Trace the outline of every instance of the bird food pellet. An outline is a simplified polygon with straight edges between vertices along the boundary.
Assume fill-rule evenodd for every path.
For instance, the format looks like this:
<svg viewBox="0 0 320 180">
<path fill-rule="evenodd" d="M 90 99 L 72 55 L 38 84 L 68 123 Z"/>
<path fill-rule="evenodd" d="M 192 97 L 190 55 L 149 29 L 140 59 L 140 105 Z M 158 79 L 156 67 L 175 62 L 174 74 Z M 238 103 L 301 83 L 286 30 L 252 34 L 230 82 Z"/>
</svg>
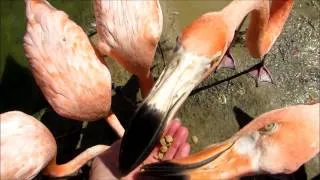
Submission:
<svg viewBox="0 0 320 180">
<path fill-rule="evenodd" d="M 173 137 L 169 135 L 165 136 L 165 139 L 166 143 L 172 143 L 173 141 Z"/>
<path fill-rule="evenodd" d="M 194 144 L 197 144 L 198 142 L 198 137 L 196 136 L 192 136 L 192 140 Z"/>
<path fill-rule="evenodd" d="M 158 158 L 160 160 L 162 160 L 164 156 L 164 154 L 160 152 L 159 151 Z"/>
<path fill-rule="evenodd" d="M 163 146 L 166 146 L 166 141 L 164 137 L 163 136 L 160 140 L 160 144 Z"/>
<path fill-rule="evenodd" d="M 164 153 L 167 152 L 168 148 L 169 147 L 163 146 L 160 148 L 160 152 Z"/>
<path fill-rule="evenodd" d="M 162 137 L 160 139 L 161 148 L 160 146 L 159 153 L 153 157 L 156 159 L 161 160 L 162 160 L 165 154 L 172 145 L 173 141 L 173 137 L 169 135 Z"/>
</svg>

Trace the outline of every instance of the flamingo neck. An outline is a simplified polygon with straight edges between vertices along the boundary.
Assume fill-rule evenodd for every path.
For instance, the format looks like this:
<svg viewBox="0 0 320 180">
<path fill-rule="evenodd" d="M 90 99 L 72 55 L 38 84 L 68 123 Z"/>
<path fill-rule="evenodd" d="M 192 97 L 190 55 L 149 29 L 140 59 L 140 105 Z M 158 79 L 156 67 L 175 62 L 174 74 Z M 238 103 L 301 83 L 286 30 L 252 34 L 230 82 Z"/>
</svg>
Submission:
<svg viewBox="0 0 320 180">
<path fill-rule="evenodd" d="M 246 16 L 251 12 L 255 10 L 262 10 L 261 8 L 264 3 L 265 5 L 265 0 L 248 0 L 250 1 L 242 0 L 234 0 L 221 10 L 221 12 L 226 22 L 226 23 L 229 27 L 230 33 L 233 34 L 234 34 L 234 32 L 241 23 Z"/>
<path fill-rule="evenodd" d="M 293 0 L 273 0 L 270 9 L 268 6 L 268 14 L 262 15 L 264 16 L 260 16 L 259 12 L 253 12 L 251 18 L 248 30 L 246 34 L 247 38 L 246 44 L 248 48 L 251 55 L 256 58 L 261 58 L 267 53 L 268 53 L 275 41 L 279 36 L 290 13 L 293 6 Z"/>
<path fill-rule="evenodd" d="M 97 145 L 87 149 L 72 160 L 66 163 L 61 165 L 57 165 L 56 163 L 56 159 L 53 159 L 49 164 L 43 171 L 43 174 L 53 177 L 60 177 L 69 176 L 73 174 L 77 171 L 86 163 L 93 158 L 97 156 L 106 151 L 109 147 L 110 146 L 102 145 Z"/>
<path fill-rule="evenodd" d="M 270 0 L 255 0 L 251 1 L 241 0 L 234 0 L 227 6 L 222 10 L 223 16 L 228 23 L 230 31 L 232 31 L 228 33 L 234 34 L 235 29 L 238 27 L 247 14 L 251 14 L 249 26 L 246 36 L 246 44 L 248 48 L 251 55 L 256 58 L 262 58 L 270 49 L 281 32 L 293 6 L 293 0 L 272 0 L 270 8 Z"/>
</svg>

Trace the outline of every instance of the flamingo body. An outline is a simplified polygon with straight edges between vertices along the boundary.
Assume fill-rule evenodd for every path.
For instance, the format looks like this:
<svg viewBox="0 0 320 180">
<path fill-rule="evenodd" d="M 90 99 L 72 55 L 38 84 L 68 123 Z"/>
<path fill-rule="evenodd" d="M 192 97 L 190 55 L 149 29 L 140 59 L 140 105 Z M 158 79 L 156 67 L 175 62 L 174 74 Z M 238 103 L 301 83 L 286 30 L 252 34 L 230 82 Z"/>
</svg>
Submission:
<svg viewBox="0 0 320 180">
<path fill-rule="evenodd" d="M 54 8 L 46 0 L 26 0 L 27 31 L 24 37 L 24 48 L 30 64 L 30 68 L 37 83 L 46 98 L 55 111 L 62 116 L 76 120 L 91 121 L 102 118 L 108 115 L 111 104 L 111 79 L 110 72 L 97 55 L 89 40 L 83 30 L 78 25 L 68 18 L 67 14 Z"/>
<path fill-rule="evenodd" d="M 57 151 L 55 139 L 50 132 L 42 123 L 30 116 L 18 111 L 11 111 L 0 115 L 1 133 L 1 179 L 5 180 L 6 179 L 10 180 L 31 179 L 34 177 L 54 158 Z"/>
<path fill-rule="evenodd" d="M 99 40 L 97 47 L 102 55 L 108 55 L 118 62 L 127 70 L 138 77 L 140 81 L 140 86 L 142 91 L 142 95 L 145 97 L 152 87 L 153 85 L 153 81 L 150 70 L 157 45 L 161 35 L 163 22 L 162 12 L 158 0 L 144 1 L 114 1 L 94 0 L 94 7 L 96 20 L 96 24 Z"/>
<path fill-rule="evenodd" d="M 43 170 L 43 173 L 49 176 L 56 177 L 61 177 L 70 175 L 74 173 L 84 165 L 88 161 L 108 149 L 110 147 L 103 145 L 97 145 L 87 149 L 72 160 L 64 164 L 60 165 L 56 165 L 57 144 L 51 132 L 38 120 L 31 116 L 19 111 L 12 111 L 0 114 L 1 140 L 1 179 L 6 180 L 11 180 L 32 179 Z"/>
</svg>

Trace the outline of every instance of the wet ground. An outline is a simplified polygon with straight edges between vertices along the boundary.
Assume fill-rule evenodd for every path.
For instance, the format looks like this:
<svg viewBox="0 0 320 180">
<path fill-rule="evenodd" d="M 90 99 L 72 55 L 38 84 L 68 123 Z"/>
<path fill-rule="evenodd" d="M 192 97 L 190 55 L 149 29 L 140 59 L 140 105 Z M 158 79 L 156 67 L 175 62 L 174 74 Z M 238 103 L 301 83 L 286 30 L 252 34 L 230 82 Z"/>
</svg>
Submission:
<svg viewBox="0 0 320 180">
<path fill-rule="evenodd" d="M 198 92 L 189 97 L 179 111 L 178 115 L 190 131 L 190 135 L 196 135 L 199 140 L 198 144 L 192 146 L 192 151 L 195 152 L 209 145 L 226 139 L 247 123 L 254 117 L 264 112 L 289 105 L 307 102 L 310 98 L 319 99 L 319 92 L 320 66 L 319 62 L 320 50 L 319 34 L 320 24 L 320 2 L 316 0 L 300 0 L 295 2 L 294 8 L 283 31 L 266 58 L 267 65 L 273 76 L 274 84 L 261 84 L 257 88 L 253 79 L 246 75 Z M 71 120 L 60 121 L 63 118 L 54 113 L 43 98 L 27 68 L 27 62 L 22 49 L 22 39 L 25 25 L 24 12 L 24 3 L 20 1 L 1 1 L 1 48 L 0 75 L 1 79 L 0 98 L 0 112 L 17 109 L 36 116 L 40 118 L 41 113 L 35 113 L 44 108 L 48 108 L 41 119 L 50 129 L 57 139 L 59 147 L 58 162 L 65 162 L 85 148 L 100 143 L 111 144 L 116 137 L 111 130 L 103 121 L 94 122 L 89 124 L 86 129 L 81 130 L 82 125 Z M 161 1 L 165 21 L 163 35 L 160 43 L 164 54 L 164 58 L 157 52 L 154 63 L 153 73 L 156 78 L 170 59 L 171 51 L 175 45 L 175 39 L 181 29 L 197 17 L 206 12 L 218 10 L 230 1 Z M 114 83 L 123 86 L 122 95 L 118 94 L 113 97 L 113 109 L 125 126 L 135 106 L 125 99 L 123 95 L 133 102 L 139 101 L 137 84 L 137 80 L 112 60 L 107 59 Z M 202 87 L 235 74 L 258 62 L 258 60 L 251 58 L 243 44 L 244 38 L 243 32 L 232 50 L 233 55 L 237 61 L 237 71 L 223 69 L 212 75 L 196 88 Z M 90 1 L 60 0 L 51 2 L 54 6 L 65 11 L 79 24 L 87 31 L 92 31 L 90 24 L 93 20 L 91 5 Z M 296 173 L 296 179 L 312 179 L 320 174 L 320 161 L 318 155 L 309 162 Z M 81 146 L 77 148 L 80 132 L 83 138 Z M 81 177 L 85 177 L 88 169 L 86 166 Z M 294 177 L 286 176 L 285 178 L 289 179 Z M 246 31 L 244 26 L 242 32 Z"/>
</svg>

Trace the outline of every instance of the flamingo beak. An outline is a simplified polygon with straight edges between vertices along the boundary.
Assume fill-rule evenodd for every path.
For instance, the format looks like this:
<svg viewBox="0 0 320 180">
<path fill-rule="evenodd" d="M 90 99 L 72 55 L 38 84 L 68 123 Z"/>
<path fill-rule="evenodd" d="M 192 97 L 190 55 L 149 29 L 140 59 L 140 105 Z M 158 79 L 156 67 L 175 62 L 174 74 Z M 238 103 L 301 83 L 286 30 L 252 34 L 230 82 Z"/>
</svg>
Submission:
<svg viewBox="0 0 320 180">
<path fill-rule="evenodd" d="M 183 179 L 230 179 L 253 173 L 258 171 L 254 159 L 258 160 L 260 154 L 256 149 L 256 145 L 260 136 L 257 132 L 252 134 L 244 136 L 227 141 L 221 144 L 214 145 L 202 151 L 181 159 L 169 161 L 164 161 L 159 163 L 155 163 L 143 166 L 139 175 L 139 179 L 162 179 L 166 178 Z"/>
<path fill-rule="evenodd" d="M 135 113 L 131 119 L 123 137 L 119 157 L 119 168 L 123 174 L 127 174 L 145 160 L 145 159 L 151 152 L 160 138 L 162 132 L 168 121 L 172 119 L 176 112 L 191 92 L 195 86 L 199 84 L 203 80 L 215 61 L 219 60 L 221 55 L 220 51 L 212 58 L 198 56 L 194 54 L 187 52 L 181 46 L 175 53 L 175 55 L 170 63 L 164 71 L 163 71 L 155 85 L 140 107 Z"/>
</svg>

